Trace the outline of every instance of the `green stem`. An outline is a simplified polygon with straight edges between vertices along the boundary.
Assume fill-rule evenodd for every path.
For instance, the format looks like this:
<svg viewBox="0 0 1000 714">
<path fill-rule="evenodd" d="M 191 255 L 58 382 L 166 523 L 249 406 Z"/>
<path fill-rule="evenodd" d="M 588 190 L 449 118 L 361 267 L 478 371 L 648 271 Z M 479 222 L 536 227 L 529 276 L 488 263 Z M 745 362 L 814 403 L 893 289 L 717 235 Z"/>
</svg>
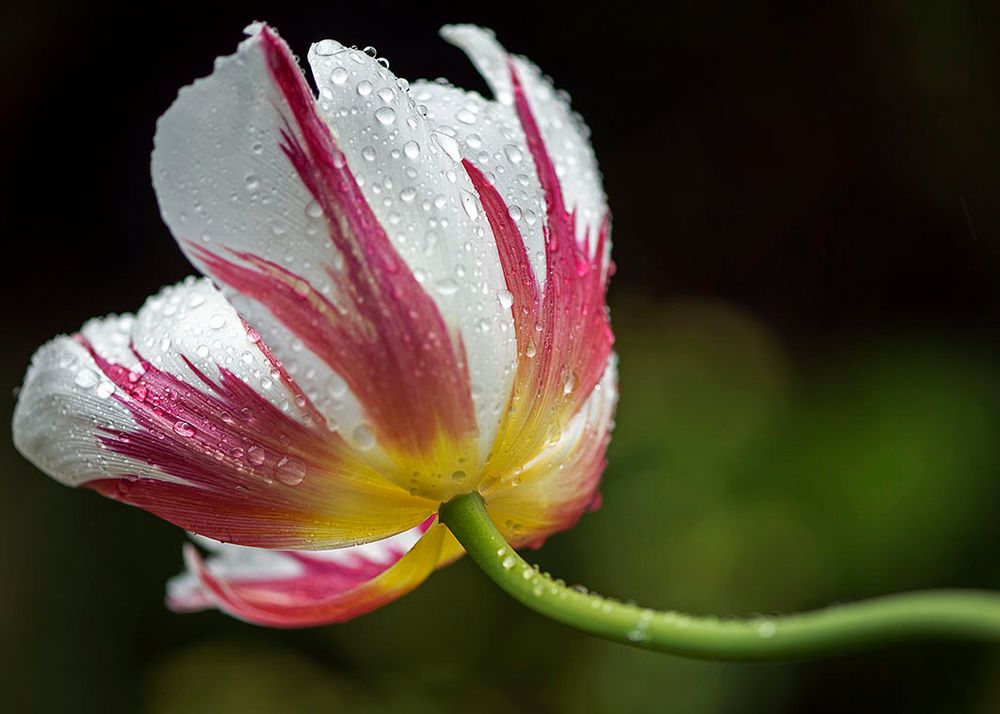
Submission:
<svg viewBox="0 0 1000 714">
<path fill-rule="evenodd" d="M 671 611 L 659 611 L 623 603 L 576 588 L 572 588 L 529 565 L 508 544 L 493 523 L 479 494 L 468 494 L 454 498 L 440 508 L 439 516 L 481 569 L 506 592 L 531 609 L 564 624 L 607 639 L 644 648 L 693 657 L 736 660 L 766 660 L 825 655 L 845 650 L 925 638 L 962 638 L 1000 643 L 1000 594 L 982 591 L 942 590 L 892 595 L 800 614 L 739 619 L 693 616 Z"/>
</svg>

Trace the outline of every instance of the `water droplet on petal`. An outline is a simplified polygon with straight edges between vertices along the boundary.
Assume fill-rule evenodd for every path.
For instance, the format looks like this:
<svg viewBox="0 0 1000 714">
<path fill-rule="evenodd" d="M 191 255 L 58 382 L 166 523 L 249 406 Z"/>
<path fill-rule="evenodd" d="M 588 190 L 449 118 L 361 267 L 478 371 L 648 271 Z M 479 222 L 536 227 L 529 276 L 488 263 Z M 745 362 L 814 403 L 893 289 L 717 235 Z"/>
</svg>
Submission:
<svg viewBox="0 0 1000 714">
<path fill-rule="evenodd" d="M 563 393 L 568 396 L 575 390 L 578 384 L 578 378 L 576 374 L 573 370 L 567 370 L 564 376 Z"/>
<path fill-rule="evenodd" d="M 306 207 L 306 214 L 312 218 L 318 218 L 323 215 L 323 211 L 321 206 L 315 200 L 311 200 Z"/>
<path fill-rule="evenodd" d="M 440 295 L 449 296 L 454 294 L 458 291 L 459 287 L 458 283 L 454 280 L 450 278 L 445 278 L 435 283 L 435 288 Z"/>
<path fill-rule="evenodd" d="M 294 456 L 283 456 L 277 464 L 275 473 L 278 480 L 290 486 L 295 486 L 302 482 L 306 474 L 306 465 L 304 461 Z"/>
<path fill-rule="evenodd" d="M 256 466 L 263 464 L 265 460 L 265 452 L 260 446 L 251 446 L 246 452 L 248 462 Z"/>
<path fill-rule="evenodd" d="M 375 444 L 375 435 L 371 428 L 366 424 L 360 424 L 352 431 L 352 437 L 355 444 L 360 448 L 364 450 L 371 449 Z"/>
<path fill-rule="evenodd" d="M 329 39 L 325 39 L 315 44 L 315 53 L 320 56 L 333 56 L 342 46 L 340 43 Z"/>
<path fill-rule="evenodd" d="M 469 218 L 475 220 L 479 214 L 479 210 L 476 197 L 470 192 L 463 189 L 461 193 L 461 201 L 464 209 Z"/>
<path fill-rule="evenodd" d="M 461 154 L 461 150 L 457 141 L 452 137 L 437 131 L 434 136 L 437 143 L 446 154 L 455 162 L 460 162 L 462 158 Z"/>
<path fill-rule="evenodd" d="M 383 125 L 388 126 L 395 122 L 396 116 L 395 110 L 392 107 L 384 106 L 379 108 L 375 112 L 375 117 Z"/>
<path fill-rule="evenodd" d="M 173 431 L 180 436 L 185 438 L 193 436 L 195 433 L 194 427 L 186 421 L 177 421 L 173 426 Z"/>
<path fill-rule="evenodd" d="M 330 80 L 336 85 L 341 85 L 348 79 L 348 71 L 343 66 L 338 66 L 331 71 Z"/>
<path fill-rule="evenodd" d="M 415 141 L 411 140 L 404 143 L 403 151 L 407 158 L 412 159 L 416 159 L 420 153 L 420 145 Z"/>
<path fill-rule="evenodd" d="M 509 161 L 514 164 L 518 164 L 522 161 L 523 155 L 520 149 L 513 145 L 508 145 L 504 148 L 504 152 Z"/>
</svg>

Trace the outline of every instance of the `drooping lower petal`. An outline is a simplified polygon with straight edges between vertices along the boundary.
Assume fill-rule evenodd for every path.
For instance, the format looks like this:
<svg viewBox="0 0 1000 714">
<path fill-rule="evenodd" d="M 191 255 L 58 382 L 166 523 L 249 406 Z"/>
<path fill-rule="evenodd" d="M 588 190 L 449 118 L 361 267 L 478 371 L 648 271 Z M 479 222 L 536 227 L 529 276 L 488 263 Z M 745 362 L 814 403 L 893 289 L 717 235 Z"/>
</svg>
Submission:
<svg viewBox="0 0 1000 714">
<path fill-rule="evenodd" d="M 169 583 L 167 601 L 172 610 L 187 611 L 216 607 L 242 620 L 271 627 L 306 627 L 340 622 L 362 615 L 404 595 L 420 584 L 438 565 L 446 537 L 451 537 L 445 528 L 429 519 L 420 526 L 392 538 L 361 546 L 329 551 L 308 552 L 260 550 L 214 543 L 208 560 L 203 559 L 192 545 L 185 552 L 188 571 Z"/>
<path fill-rule="evenodd" d="M 136 317 L 126 316 L 90 321 L 77 336 L 57 338 L 37 352 L 15 409 L 14 436 L 18 449 L 43 470 L 64 483 L 87 486 L 107 496 L 144 508 L 186 529 L 219 540 L 260 547 L 326 548 L 378 539 L 410 528 L 433 512 L 435 503 L 413 496 L 381 476 L 376 465 L 326 426 L 307 398 L 218 291 L 206 281 L 190 281 L 150 299 Z"/>
</svg>

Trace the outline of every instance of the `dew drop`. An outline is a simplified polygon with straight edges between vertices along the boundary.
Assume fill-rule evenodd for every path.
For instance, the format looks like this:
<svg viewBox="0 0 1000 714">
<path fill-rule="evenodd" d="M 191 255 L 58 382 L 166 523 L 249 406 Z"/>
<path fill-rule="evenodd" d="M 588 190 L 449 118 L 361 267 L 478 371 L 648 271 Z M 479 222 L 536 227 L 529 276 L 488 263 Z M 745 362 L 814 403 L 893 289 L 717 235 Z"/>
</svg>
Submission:
<svg viewBox="0 0 1000 714">
<path fill-rule="evenodd" d="M 396 118 L 396 111 L 391 107 L 385 106 L 378 108 L 375 112 L 375 118 L 383 125 L 388 126 L 394 123 Z"/>
<path fill-rule="evenodd" d="M 336 85 L 342 85 L 348 79 L 348 71 L 343 66 L 338 66 L 331 71 L 330 80 Z"/>
<path fill-rule="evenodd" d="M 173 426 L 173 431 L 180 436 L 187 438 L 193 436 L 195 433 L 195 429 L 191 424 L 185 421 L 177 421 Z"/>
<path fill-rule="evenodd" d="M 504 152 L 508 160 L 515 165 L 520 163 L 523 159 L 523 155 L 520 149 L 513 145 L 508 145 L 504 148 Z"/>
<path fill-rule="evenodd" d="M 564 377 L 563 392 L 567 396 L 573 393 L 578 384 L 578 378 L 576 374 L 573 370 L 567 370 Z"/>
<path fill-rule="evenodd" d="M 295 486 L 302 482 L 306 474 L 306 466 L 305 462 L 298 458 L 293 456 L 283 456 L 276 465 L 276 476 L 278 480 L 290 486 Z"/>
<path fill-rule="evenodd" d="M 498 301 L 500 305 L 504 310 L 508 310 L 512 308 L 514 300 L 513 294 L 507 290 L 503 289 L 497 292 Z"/>
<path fill-rule="evenodd" d="M 403 149 L 405 156 L 410 159 L 416 159 L 420 153 L 420 146 L 416 141 L 410 140 L 405 143 Z"/>
<path fill-rule="evenodd" d="M 333 56 L 342 46 L 341 44 L 333 40 L 326 39 L 319 42 L 315 45 L 315 53 L 320 56 Z"/>
<path fill-rule="evenodd" d="M 256 466 L 263 464 L 265 460 L 265 452 L 260 446 L 251 446 L 246 452 L 248 462 Z"/>
<path fill-rule="evenodd" d="M 449 296 L 454 294 L 458 291 L 459 287 L 458 283 L 454 280 L 450 278 L 445 278 L 435 283 L 435 288 L 438 293 L 445 296 Z"/>
<path fill-rule="evenodd" d="M 463 189 L 461 193 L 461 201 L 466 213 L 470 219 L 474 220 L 478 217 L 479 213 L 476 197 L 470 192 Z"/>
<path fill-rule="evenodd" d="M 362 80 L 356 85 L 356 90 L 359 95 L 363 97 L 370 95 L 373 89 L 373 86 L 371 82 L 367 80 Z"/>
<path fill-rule="evenodd" d="M 461 162 L 461 150 L 457 141 L 452 137 L 442 133 L 438 132 L 433 135 L 441 148 L 454 162 Z"/>
<path fill-rule="evenodd" d="M 308 216 L 312 218 L 319 218 L 323 215 L 323 211 L 321 206 L 315 200 L 311 200 L 307 205 L 305 211 Z"/>
<path fill-rule="evenodd" d="M 773 620 L 765 619 L 759 621 L 756 626 L 756 631 L 759 637 L 763 639 L 767 639 L 773 637 L 777 628 L 775 623 Z"/>
<path fill-rule="evenodd" d="M 375 436 L 371 428 L 366 424 L 360 424 L 353 430 L 352 435 L 353 440 L 358 447 L 364 450 L 371 449 L 375 444 Z"/>
</svg>

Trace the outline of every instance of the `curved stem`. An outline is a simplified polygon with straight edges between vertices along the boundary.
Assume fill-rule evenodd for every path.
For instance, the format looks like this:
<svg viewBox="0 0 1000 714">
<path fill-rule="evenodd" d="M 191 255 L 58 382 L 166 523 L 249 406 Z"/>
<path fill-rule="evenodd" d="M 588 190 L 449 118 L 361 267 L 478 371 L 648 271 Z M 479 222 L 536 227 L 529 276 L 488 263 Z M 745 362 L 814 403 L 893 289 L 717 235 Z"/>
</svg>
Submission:
<svg viewBox="0 0 1000 714">
<path fill-rule="evenodd" d="M 843 650 L 924 638 L 964 638 L 1000 643 L 1000 594 L 982 591 L 942 590 L 892 595 L 800 614 L 739 619 L 693 616 L 671 611 L 659 611 L 623 603 L 567 585 L 525 562 L 506 542 L 493 523 L 479 494 L 468 494 L 455 498 L 442 506 L 438 515 L 484 572 L 505 591 L 526 606 L 556 621 L 607 639 L 644 648 L 693 657 L 736 660 L 765 660 L 824 655 Z"/>
</svg>

